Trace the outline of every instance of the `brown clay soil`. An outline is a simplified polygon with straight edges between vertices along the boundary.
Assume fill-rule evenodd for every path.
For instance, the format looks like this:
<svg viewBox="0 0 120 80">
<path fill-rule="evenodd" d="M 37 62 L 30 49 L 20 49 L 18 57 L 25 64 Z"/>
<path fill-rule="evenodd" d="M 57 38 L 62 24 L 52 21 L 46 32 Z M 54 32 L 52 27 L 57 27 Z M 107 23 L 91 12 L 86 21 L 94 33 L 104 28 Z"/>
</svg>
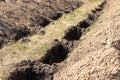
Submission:
<svg viewBox="0 0 120 80">
<path fill-rule="evenodd" d="M 18 0 L 18 2 L 12 3 L 0 3 L 0 47 L 5 44 L 9 42 L 16 41 L 25 36 L 33 34 L 50 23 L 51 21 L 56 20 L 61 17 L 64 13 L 68 13 L 72 11 L 83 4 L 80 0 L 38 0 L 39 2 L 32 0 L 25 1 L 21 0 Z"/>
<path fill-rule="evenodd" d="M 84 35 L 81 39 L 81 41 L 78 46 L 75 50 L 71 52 L 67 59 L 63 62 L 59 64 L 59 72 L 57 72 L 54 76 L 54 80 L 120 80 L 120 9 L 119 4 L 120 6 L 120 1 L 118 0 L 106 0 L 108 1 L 106 7 L 103 12 L 101 16 L 97 22 L 93 25 L 89 32 Z"/>
</svg>

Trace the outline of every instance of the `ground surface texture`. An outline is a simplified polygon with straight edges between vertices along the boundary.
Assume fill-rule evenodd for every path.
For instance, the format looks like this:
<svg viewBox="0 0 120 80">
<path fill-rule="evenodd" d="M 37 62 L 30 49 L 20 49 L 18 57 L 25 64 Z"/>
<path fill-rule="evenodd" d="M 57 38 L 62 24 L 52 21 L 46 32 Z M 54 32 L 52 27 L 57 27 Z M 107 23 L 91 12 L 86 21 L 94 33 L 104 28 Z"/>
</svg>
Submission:
<svg viewBox="0 0 120 80">
<path fill-rule="evenodd" d="M 93 26 L 93 27 L 90 32 L 89 32 L 84 36 L 83 36 L 82 40 L 79 45 L 78 48 L 75 49 L 64 62 L 60 64 L 60 71 L 55 74 L 54 76 L 54 80 L 120 80 L 120 51 L 119 53 L 120 47 L 120 19 L 119 21 L 120 15 L 120 9 L 119 4 L 120 6 L 120 1 L 118 0 L 108 0 L 107 6 L 106 7 L 98 21 Z M 114 9 L 113 7 L 114 5 Z"/>
</svg>

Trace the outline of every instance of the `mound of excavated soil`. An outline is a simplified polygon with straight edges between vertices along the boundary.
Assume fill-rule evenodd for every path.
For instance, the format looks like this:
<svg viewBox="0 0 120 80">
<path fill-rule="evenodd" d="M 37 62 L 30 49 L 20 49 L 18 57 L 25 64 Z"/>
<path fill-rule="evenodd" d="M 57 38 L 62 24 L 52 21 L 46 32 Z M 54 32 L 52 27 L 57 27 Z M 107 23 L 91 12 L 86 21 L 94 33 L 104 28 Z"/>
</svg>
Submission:
<svg viewBox="0 0 120 80">
<path fill-rule="evenodd" d="M 55 68 L 56 65 L 50 65 L 52 66 L 45 64 L 44 64 L 38 60 L 34 61 L 33 62 L 31 61 L 22 61 L 21 63 L 17 65 L 17 69 L 15 69 L 15 72 L 10 73 L 13 75 L 11 76 L 6 80 L 53 80 L 53 75 L 56 70 L 56 66 Z"/>
<path fill-rule="evenodd" d="M 64 13 L 68 13 L 72 11 L 83 4 L 80 0 L 43 0 L 39 2 L 37 2 L 33 0 L 28 0 L 30 1 L 19 1 L 15 3 L 10 3 L 8 4 L 4 3 L 0 3 L 0 47 L 8 42 L 12 41 L 16 41 L 20 39 L 20 38 L 25 36 L 29 34 L 32 34 L 36 32 L 47 25 L 52 21 L 57 19 L 61 17 Z"/>
</svg>

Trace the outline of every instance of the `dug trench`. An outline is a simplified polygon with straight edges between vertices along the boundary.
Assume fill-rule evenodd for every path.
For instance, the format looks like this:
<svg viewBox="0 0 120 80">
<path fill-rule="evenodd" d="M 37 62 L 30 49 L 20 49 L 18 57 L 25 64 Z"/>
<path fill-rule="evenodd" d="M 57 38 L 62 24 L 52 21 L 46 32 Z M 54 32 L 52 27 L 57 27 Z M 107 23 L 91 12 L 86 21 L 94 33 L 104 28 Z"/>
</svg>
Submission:
<svg viewBox="0 0 120 80">
<path fill-rule="evenodd" d="M 54 73 L 58 71 L 57 68 L 58 68 L 57 63 L 59 63 L 63 61 L 67 58 L 67 56 L 75 47 L 80 40 L 81 36 L 83 35 L 87 28 L 91 26 L 91 24 L 95 22 L 100 15 L 100 13 L 103 9 L 105 5 L 106 1 L 103 1 L 96 9 L 92 10 L 90 14 L 88 14 L 88 17 L 84 20 L 80 22 L 77 26 L 74 26 L 69 29 L 65 32 L 65 35 L 64 35 L 62 40 L 60 41 L 57 40 L 57 39 L 53 41 L 52 45 L 50 49 L 46 51 L 45 55 L 41 58 L 33 61 L 29 60 L 27 61 L 25 60 L 19 63 L 14 66 L 15 67 L 10 73 L 9 77 L 2 80 L 52 80 L 54 79 L 53 74 L 54 76 Z"/>
</svg>

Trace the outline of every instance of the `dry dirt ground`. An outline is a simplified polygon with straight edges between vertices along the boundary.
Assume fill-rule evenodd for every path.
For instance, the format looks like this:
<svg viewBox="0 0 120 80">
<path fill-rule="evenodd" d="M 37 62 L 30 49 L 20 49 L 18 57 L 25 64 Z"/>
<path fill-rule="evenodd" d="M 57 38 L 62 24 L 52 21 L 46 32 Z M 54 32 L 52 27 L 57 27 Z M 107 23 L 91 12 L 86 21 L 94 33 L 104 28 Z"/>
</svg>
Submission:
<svg viewBox="0 0 120 80">
<path fill-rule="evenodd" d="M 70 43 L 66 43 L 66 41 L 64 41 L 59 42 L 58 40 L 54 40 L 54 42 L 52 46 L 47 51 L 43 57 L 33 61 L 29 60 L 30 61 L 23 61 L 17 64 L 15 68 L 15 69 L 12 70 L 14 71 L 11 71 L 9 76 L 8 79 L 9 80 L 31 80 L 29 79 L 34 80 L 53 80 L 53 76 L 55 71 L 57 70 L 57 66 L 56 63 L 59 63 L 64 60 L 69 52 L 68 51 L 70 50 L 71 51 L 69 44 Z M 87 5 L 82 6 L 82 8 L 81 6 L 79 13 L 83 7 L 86 11 L 87 9 L 86 10 L 85 6 L 88 7 L 89 5 L 89 8 L 91 12 L 90 12 L 88 17 L 78 23 L 77 26 L 70 27 L 67 32 L 68 33 L 65 33 L 66 36 L 62 37 L 67 40 L 68 40 L 67 42 L 73 43 L 72 44 L 73 47 L 75 43 L 79 40 L 78 37 L 79 35 L 79 38 L 84 31 L 80 31 L 83 29 L 88 27 L 91 23 L 92 22 L 98 18 L 96 17 L 98 17 L 101 10 L 103 10 L 105 2 L 99 1 L 93 1 L 91 2 Z M 85 13 L 83 14 L 86 14 L 86 12 L 85 10 Z M 84 10 L 83 8 L 82 13 L 83 11 Z M 75 10 L 74 14 L 76 12 Z M 15 67 L 12 67 L 13 69 Z M 93 8 L 92 10 L 90 9 Z M 72 30 L 72 34 L 71 32 Z M 73 37 L 72 35 L 73 35 L 74 35 Z M 71 35 L 72 37 L 71 39 Z M 69 49 L 67 49 L 68 47 Z M 93 15 L 90 15 L 91 14 Z M 69 37 L 70 36 L 70 39 Z"/>
<path fill-rule="evenodd" d="M 56 1 L 50 0 L 40 0 L 40 2 L 37 2 L 33 0 L 23 1 L 25 0 L 16 0 L 19 2 L 13 3 L 5 3 L 1 2 L 0 5 L 0 47 L 1 47 L 5 44 L 19 40 L 19 39 L 28 35 L 34 34 L 34 33 L 39 31 L 39 30 L 47 25 L 54 20 L 56 20 L 61 17 L 64 13 L 68 13 L 72 11 L 77 8 L 83 4 L 80 0 L 59 0 L 61 1 L 55 0 Z"/>
<path fill-rule="evenodd" d="M 108 1 L 106 7 L 101 16 L 97 22 L 91 26 L 90 31 L 84 35 L 81 39 L 81 41 L 76 49 L 72 52 L 70 54 L 67 59 L 63 62 L 58 65 L 60 65 L 59 70 L 54 76 L 54 80 L 120 80 L 120 9 L 119 4 L 120 6 L 120 0 L 106 0 Z"/>
<path fill-rule="evenodd" d="M 87 2 L 74 11 L 68 14 L 64 14 L 61 18 L 51 23 L 47 26 L 45 28 L 45 33 L 46 34 L 42 35 L 39 33 L 32 36 L 28 36 L 27 39 L 29 41 L 26 41 L 26 38 L 24 43 L 24 39 L 17 42 L 11 45 L 7 45 L 3 47 L 0 51 L 0 77 L 6 76 L 3 74 L 7 74 L 8 73 L 11 68 L 12 70 L 11 65 L 12 65 L 18 62 L 22 62 L 20 61 L 25 60 L 31 59 L 33 60 L 37 58 L 37 59 L 41 57 L 41 55 L 44 55 L 45 51 L 48 50 L 51 45 L 51 42 L 55 39 L 61 39 L 63 36 L 65 31 L 72 26 L 74 26 L 78 24 L 79 24 L 79 22 L 86 18 L 87 14 L 89 14 L 91 11 L 92 10 L 96 8 L 101 2 L 101 0 L 96 0 L 98 1 L 93 0 L 91 1 L 87 3 Z M 49 68 L 50 67 L 46 68 L 49 69 Z M 23 71 L 24 73 L 24 70 Z"/>
<path fill-rule="evenodd" d="M 76 48 L 69 54 L 66 60 L 60 63 L 56 64 L 49 65 L 50 63 L 49 64 L 50 61 L 48 59 L 48 63 L 39 61 L 39 59 L 32 61 L 23 61 L 20 63 L 19 63 L 15 66 L 18 68 L 14 70 L 16 71 L 11 72 L 11 76 L 9 76 L 8 80 L 42 80 L 40 79 L 45 80 L 120 80 L 120 35 L 119 36 L 120 28 L 120 19 L 119 21 L 120 15 L 120 9 L 119 4 L 120 6 L 120 2 L 119 0 L 113 1 L 115 0 L 109 0 L 104 10 L 101 15 L 97 21 L 94 22 L 97 22 L 89 27 L 91 28 L 88 28 L 88 32 L 87 32 L 80 38 L 80 42 Z M 82 15 L 83 16 L 89 13 L 89 11 L 88 10 L 90 10 L 96 7 L 101 1 L 96 2 L 93 0 L 89 0 L 91 1 L 93 1 L 94 4 L 89 3 L 88 5 L 87 2 L 88 0 L 85 0 L 86 5 L 83 5 L 81 9 L 80 7 L 80 12 L 85 10 L 85 14 L 81 14 L 78 16 Z M 72 16 L 75 17 L 75 16 L 79 10 L 76 10 L 73 15 L 68 15 L 69 18 L 71 19 Z M 59 48 L 54 47 L 57 49 L 62 49 L 61 44 L 57 44 L 57 45 Z M 54 68 L 59 68 L 57 72 L 56 72 L 54 76 L 53 75 L 56 69 Z M 66 18 L 62 20 L 60 21 L 63 21 L 68 20 L 70 20 Z M 87 11 L 87 9 L 84 10 L 85 7 L 89 7 L 89 8 Z M 53 55 L 55 51 L 57 51 L 58 50 L 53 50 Z M 50 57 L 52 57 L 53 58 L 55 56 L 50 55 Z M 13 52 L 14 58 L 16 53 L 14 53 Z M 69 21 L 73 22 L 75 21 L 71 20 Z M 4 69 L 2 65 L 0 67 Z M 60 53 L 67 51 L 65 50 Z M 76 17 L 75 20 L 78 20 Z M 83 17 L 84 19 L 86 18 L 84 17 Z M 77 23 L 77 21 L 74 22 Z M 34 38 L 37 36 L 33 37 Z M 9 60 L 8 63 L 10 62 Z M 114 9 L 113 7 L 114 5 Z"/>
</svg>

